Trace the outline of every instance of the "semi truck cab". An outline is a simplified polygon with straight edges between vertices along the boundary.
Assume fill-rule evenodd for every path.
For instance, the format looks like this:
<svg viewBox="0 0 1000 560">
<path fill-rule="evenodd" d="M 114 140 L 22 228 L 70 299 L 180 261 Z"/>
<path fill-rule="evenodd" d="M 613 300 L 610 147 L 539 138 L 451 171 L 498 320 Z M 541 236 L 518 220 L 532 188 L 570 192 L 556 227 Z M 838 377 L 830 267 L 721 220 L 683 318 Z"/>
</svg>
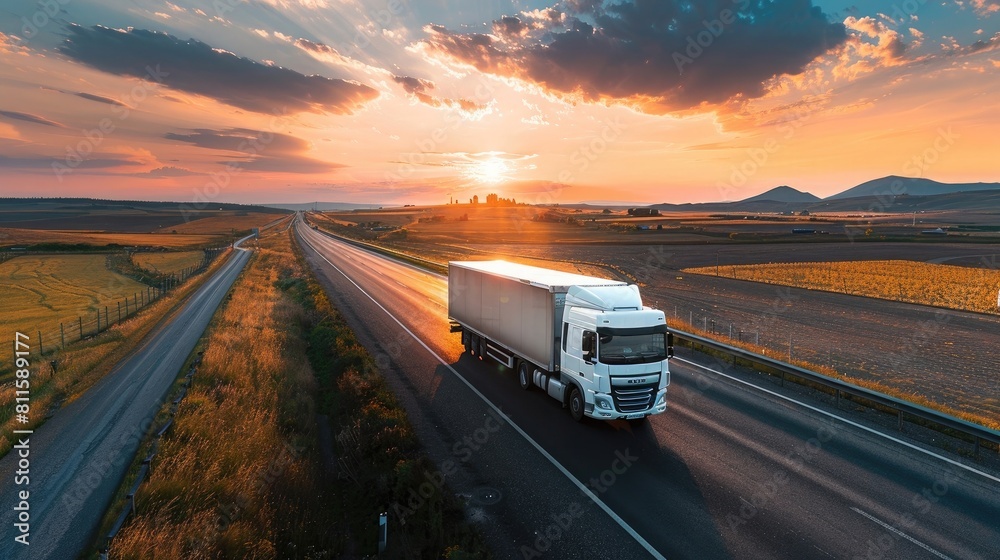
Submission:
<svg viewBox="0 0 1000 560">
<path fill-rule="evenodd" d="M 561 384 L 574 383 L 581 389 L 582 403 L 567 402 L 575 417 L 580 413 L 572 408 L 582 404 L 584 416 L 600 419 L 636 419 L 665 411 L 669 372 L 668 360 L 672 355 L 672 336 L 668 332 L 663 311 L 643 307 L 637 286 L 632 285 L 593 287 L 570 287 L 564 307 L 560 373 Z"/>
</svg>

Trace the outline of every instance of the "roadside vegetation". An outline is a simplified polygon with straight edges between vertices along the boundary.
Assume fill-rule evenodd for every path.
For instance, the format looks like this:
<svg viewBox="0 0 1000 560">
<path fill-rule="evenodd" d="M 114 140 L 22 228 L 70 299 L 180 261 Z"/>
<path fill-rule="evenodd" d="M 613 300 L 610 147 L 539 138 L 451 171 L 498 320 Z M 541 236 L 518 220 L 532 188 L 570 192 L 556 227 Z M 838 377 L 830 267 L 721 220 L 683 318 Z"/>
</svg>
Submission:
<svg viewBox="0 0 1000 560">
<path fill-rule="evenodd" d="M 205 340 L 201 368 L 176 412 L 171 430 L 160 440 L 149 478 L 136 495 L 136 514 L 112 543 L 109 554 L 115 558 L 337 558 L 374 557 L 377 552 L 377 523 L 381 512 L 390 512 L 388 546 L 382 558 L 480 558 L 488 556 L 478 536 L 465 520 L 460 502 L 444 487 L 438 488 L 402 523 L 393 513 L 392 503 L 407 503 L 436 468 L 424 455 L 408 420 L 370 357 L 311 276 L 289 232 L 262 238 L 258 252 L 232 290 L 231 298 L 216 316 Z M 108 527 L 118 511 L 113 507 L 104 524 Z"/>
<path fill-rule="evenodd" d="M 897 260 L 785 263 L 714 266 L 685 269 L 681 272 L 727 277 L 743 280 L 833 292 L 982 313 L 997 313 L 1000 287 L 1000 270 Z"/>
<path fill-rule="evenodd" d="M 20 424 L 13 421 L 15 395 L 13 390 L 0 390 L 0 457 L 10 449 L 12 440 L 11 433 L 13 429 L 32 429 L 43 423 L 47 415 L 63 404 L 77 398 L 103 377 L 135 348 L 159 323 L 164 317 L 174 312 L 188 295 L 199 287 L 227 259 L 219 258 L 202 274 L 193 277 L 193 281 L 185 283 L 147 306 L 134 315 L 100 333 L 72 343 L 68 341 L 66 347 L 41 359 L 35 353 L 39 348 L 33 345 L 31 387 L 31 423 Z M 2 385 L 9 387 L 11 379 L 9 374 Z M 52 369 L 51 361 L 57 362 L 56 371 Z M 103 268 L 104 255 L 97 255 L 100 259 Z M 10 261 L 0 266 L 10 266 Z"/>
</svg>

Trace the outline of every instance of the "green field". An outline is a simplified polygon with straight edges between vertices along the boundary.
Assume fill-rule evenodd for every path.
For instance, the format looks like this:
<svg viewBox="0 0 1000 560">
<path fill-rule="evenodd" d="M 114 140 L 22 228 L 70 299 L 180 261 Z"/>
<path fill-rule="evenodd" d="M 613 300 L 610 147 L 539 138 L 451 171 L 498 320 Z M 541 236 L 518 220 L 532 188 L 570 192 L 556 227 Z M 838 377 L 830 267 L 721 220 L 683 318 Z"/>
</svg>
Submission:
<svg viewBox="0 0 1000 560">
<path fill-rule="evenodd" d="M 66 323 L 67 339 L 71 331 L 76 338 L 77 318 L 82 316 L 85 322 L 93 320 L 99 307 L 110 306 L 138 292 L 145 292 L 146 286 L 131 279 L 108 270 L 105 265 L 107 256 L 99 253 L 78 255 L 27 255 L 14 258 L 0 264 L 0 293 L 4 294 L 3 311 L 0 315 L 0 327 L 6 340 L 13 340 L 14 331 L 26 332 L 34 342 L 39 330 L 45 333 L 58 333 L 60 322 Z"/>
<path fill-rule="evenodd" d="M 181 252 L 161 252 L 133 253 L 132 258 L 133 262 L 141 268 L 154 272 L 166 274 L 176 273 L 187 268 L 198 267 L 203 261 L 206 254 L 202 251 L 185 251 Z"/>
</svg>

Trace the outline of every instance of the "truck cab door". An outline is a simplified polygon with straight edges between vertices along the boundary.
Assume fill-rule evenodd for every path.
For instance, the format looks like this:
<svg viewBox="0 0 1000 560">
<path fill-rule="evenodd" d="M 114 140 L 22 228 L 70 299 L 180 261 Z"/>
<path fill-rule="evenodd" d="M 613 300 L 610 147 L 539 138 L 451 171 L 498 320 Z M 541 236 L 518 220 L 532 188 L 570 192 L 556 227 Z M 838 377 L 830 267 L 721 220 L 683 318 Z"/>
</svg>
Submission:
<svg viewBox="0 0 1000 560">
<path fill-rule="evenodd" d="M 596 332 L 580 329 L 580 337 L 581 357 L 579 373 L 582 378 L 586 379 L 591 389 L 593 389 L 595 366 L 597 359 L 597 339 Z"/>
</svg>

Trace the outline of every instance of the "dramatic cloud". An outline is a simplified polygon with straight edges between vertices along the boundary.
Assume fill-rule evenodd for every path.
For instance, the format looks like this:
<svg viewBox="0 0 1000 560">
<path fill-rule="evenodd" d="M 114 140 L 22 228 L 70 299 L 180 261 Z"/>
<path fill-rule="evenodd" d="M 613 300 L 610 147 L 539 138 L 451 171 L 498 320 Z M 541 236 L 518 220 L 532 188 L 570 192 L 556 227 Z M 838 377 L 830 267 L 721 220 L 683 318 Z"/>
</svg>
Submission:
<svg viewBox="0 0 1000 560">
<path fill-rule="evenodd" d="M 197 40 L 181 40 L 168 34 L 138 29 L 120 30 L 97 26 L 87 28 L 71 24 L 65 41 L 58 50 L 72 59 L 109 73 L 131 76 L 161 83 L 166 86 L 191 93 L 203 95 L 246 110 L 273 115 L 308 111 L 313 112 L 350 113 L 378 96 L 377 90 L 361 84 L 314 75 L 307 76 L 286 68 L 266 65 L 210 46 Z"/>
<path fill-rule="evenodd" d="M 32 114 L 10 111 L 0 110 L 0 116 L 8 118 L 46 126 L 61 128 L 66 128 L 61 124 Z"/>
<path fill-rule="evenodd" d="M 427 80 L 406 76 L 393 76 L 393 80 L 401 85 L 405 91 L 419 101 L 433 107 L 439 107 L 443 106 L 457 108 L 468 113 L 487 110 L 488 106 L 476 103 L 470 100 L 462 99 L 437 98 L 427 92 L 435 88 L 435 84 Z"/>
<path fill-rule="evenodd" d="M 187 143 L 202 148 L 236 153 L 227 155 L 231 160 L 219 162 L 245 170 L 296 173 L 316 173 L 327 172 L 344 166 L 343 165 L 314 159 L 304 155 L 312 148 L 309 142 L 290 135 L 238 128 L 223 130 L 197 129 L 188 134 L 167 133 L 164 138 Z"/>
<path fill-rule="evenodd" d="M 830 22 L 825 14 L 809 0 L 705 2 L 635 0 L 609 5 L 597 0 L 571 0 L 560 5 L 562 13 L 553 8 L 520 14 L 526 18 L 506 17 L 494 22 L 493 34 L 453 32 L 437 24 L 425 27 L 429 37 L 420 46 L 427 55 L 474 67 L 482 72 L 520 79 L 572 99 L 626 103 L 654 113 L 680 111 L 703 105 L 756 97 L 765 93 L 765 82 L 776 76 L 798 74 L 813 60 L 848 40 L 844 25 Z"/>
<path fill-rule="evenodd" d="M 851 16 L 844 20 L 845 27 L 853 31 L 839 57 L 838 65 L 833 69 L 834 77 L 852 79 L 881 67 L 897 66 L 906 62 L 904 55 L 908 47 L 900 33 L 890 28 L 886 24 L 871 17 L 858 18 Z M 924 36 L 917 30 L 914 38 L 918 41 Z"/>
</svg>

